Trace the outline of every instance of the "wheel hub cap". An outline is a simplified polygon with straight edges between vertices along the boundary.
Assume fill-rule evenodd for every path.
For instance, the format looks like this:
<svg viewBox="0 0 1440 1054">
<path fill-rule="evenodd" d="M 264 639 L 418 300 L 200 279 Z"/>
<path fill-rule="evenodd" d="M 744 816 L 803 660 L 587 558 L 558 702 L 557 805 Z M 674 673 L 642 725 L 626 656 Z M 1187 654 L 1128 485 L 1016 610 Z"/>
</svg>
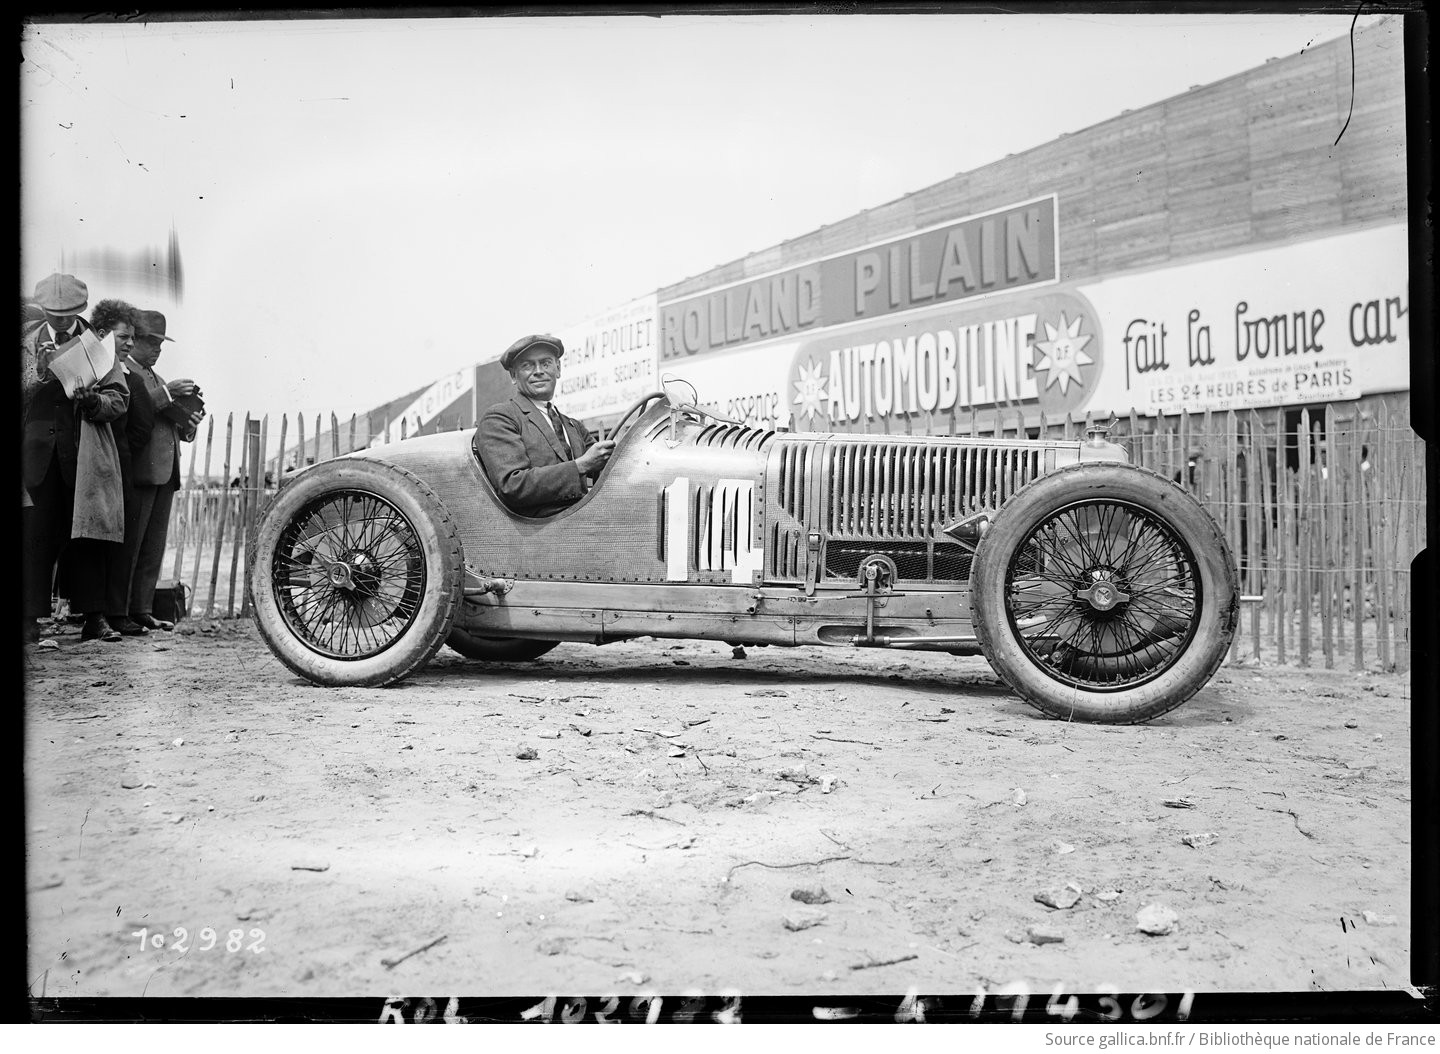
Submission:
<svg viewBox="0 0 1440 1054">
<path fill-rule="evenodd" d="M 1101 576 L 1094 579 L 1088 588 L 1077 590 L 1076 598 L 1089 604 L 1094 612 L 1108 612 L 1117 606 L 1130 600 L 1130 596 L 1121 589 L 1119 585 L 1108 577 Z"/>
</svg>

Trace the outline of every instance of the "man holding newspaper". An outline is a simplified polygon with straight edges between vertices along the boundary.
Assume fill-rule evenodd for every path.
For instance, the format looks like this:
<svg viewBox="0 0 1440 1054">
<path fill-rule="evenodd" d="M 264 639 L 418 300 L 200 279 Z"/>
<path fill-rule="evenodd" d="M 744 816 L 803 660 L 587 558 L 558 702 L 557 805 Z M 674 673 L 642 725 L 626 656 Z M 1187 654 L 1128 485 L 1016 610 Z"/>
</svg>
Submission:
<svg viewBox="0 0 1440 1054">
<path fill-rule="evenodd" d="M 70 544 L 72 609 L 86 615 L 81 639 L 119 640 L 120 636 L 106 621 L 104 588 L 111 545 L 124 542 L 125 506 L 116 439 L 109 423 L 126 412 L 130 394 L 111 339 L 100 340 L 81 316 L 89 300 L 86 285 L 72 275 L 54 274 L 40 281 L 33 297 L 46 316 L 28 325 L 22 332 L 22 610 L 27 640 L 39 638 L 38 618 L 50 615 L 54 567 L 61 551 Z"/>
</svg>

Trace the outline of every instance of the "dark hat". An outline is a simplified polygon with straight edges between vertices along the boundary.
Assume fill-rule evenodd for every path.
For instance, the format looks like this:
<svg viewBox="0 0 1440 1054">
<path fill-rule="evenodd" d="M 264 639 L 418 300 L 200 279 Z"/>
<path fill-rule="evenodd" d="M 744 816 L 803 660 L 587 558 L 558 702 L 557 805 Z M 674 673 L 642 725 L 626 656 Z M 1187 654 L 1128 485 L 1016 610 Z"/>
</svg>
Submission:
<svg viewBox="0 0 1440 1054">
<path fill-rule="evenodd" d="M 53 314 L 77 314 L 85 309 L 88 299 L 88 290 L 84 282 L 70 274 L 53 274 L 38 282 L 33 299 L 42 309 Z"/>
<path fill-rule="evenodd" d="M 502 355 L 499 360 L 503 369 L 510 371 L 518 357 L 533 346 L 540 345 L 547 345 L 553 348 L 557 358 L 562 357 L 564 353 L 564 347 L 560 339 L 553 336 L 536 334 L 523 337 L 512 344 Z"/>
<path fill-rule="evenodd" d="M 161 312 L 150 310 L 142 310 L 137 312 L 137 324 L 135 328 L 135 339 L 153 338 L 159 341 L 174 340 L 165 335 L 166 325 L 166 318 Z"/>
</svg>

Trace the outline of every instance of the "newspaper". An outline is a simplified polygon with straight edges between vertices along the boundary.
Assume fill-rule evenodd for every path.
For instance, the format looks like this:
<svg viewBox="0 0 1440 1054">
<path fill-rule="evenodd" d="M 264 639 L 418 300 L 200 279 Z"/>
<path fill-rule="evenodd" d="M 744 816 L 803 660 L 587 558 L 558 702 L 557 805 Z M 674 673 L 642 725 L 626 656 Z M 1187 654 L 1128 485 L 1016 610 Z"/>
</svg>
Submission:
<svg viewBox="0 0 1440 1054">
<path fill-rule="evenodd" d="M 96 337 L 92 331 L 85 330 L 49 362 L 48 369 L 62 384 L 68 398 L 73 398 L 77 390 L 94 384 L 109 373 L 114 367 L 116 360 L 113 334 L 107 334 L 103 339 Z"/>
</svg>

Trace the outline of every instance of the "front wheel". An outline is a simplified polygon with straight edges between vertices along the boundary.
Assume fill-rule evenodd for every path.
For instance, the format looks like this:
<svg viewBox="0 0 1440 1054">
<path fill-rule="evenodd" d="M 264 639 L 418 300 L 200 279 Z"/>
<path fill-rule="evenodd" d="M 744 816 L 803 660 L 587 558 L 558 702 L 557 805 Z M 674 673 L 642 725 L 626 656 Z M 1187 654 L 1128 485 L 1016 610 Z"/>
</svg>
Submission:
<svg viewBox="0 0 1440 1054">
<path fill-rule="evenodd" d="M 1206 684 L 1221 664 L 1232 640 L 1238 616 L 1237 576 L 1227 545 L 1213 518 L 1189 494 L 1150 471 L 1119 462 L 1070 466 L 1032 482 L 1007 501 L 977 548 L 971 579 L 974 628 L 985 655 L 1002 678 L 1033 706 L 1059 719 L 1119 723 L 1145 721 L 1176 708 Z"/>
<path fill-rule="evenodd" d="M 379 686 L 398 681 L 429 661 L 448 636 L 463 595 L 463 561 L 457 526 L 444 506 L 418 478 L 396 465 L 345 457 L 308 470 L 276 495 L 258 527 L 249 583 L 257 626 L 268 647 L 288 668 L 316 683 L 329 686 Z"/>
</svg>

